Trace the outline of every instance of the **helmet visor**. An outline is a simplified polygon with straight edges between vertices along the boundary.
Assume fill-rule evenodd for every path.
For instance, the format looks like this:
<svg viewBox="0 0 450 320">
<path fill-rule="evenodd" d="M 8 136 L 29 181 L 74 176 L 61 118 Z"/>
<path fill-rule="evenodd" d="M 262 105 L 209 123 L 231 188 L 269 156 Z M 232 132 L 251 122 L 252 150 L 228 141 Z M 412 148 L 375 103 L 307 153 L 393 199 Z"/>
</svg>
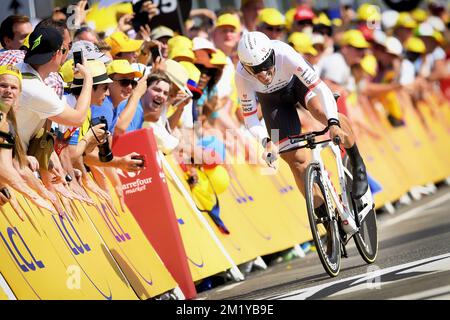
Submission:
<svg viewBox="0 0 450 320">
<path fill-rule="evenodd" d="M 252 66 L 244 65 L 244 66 L 249 72 L 253 74 L 257 74 L 263 71 L 266 71 L 273 67 L 275 63 L 275 59 L 274 50 L 272 49 L 270 54 L 268 58 L 265 61 L 260 64 L 256 66 Z"/>
</svg>

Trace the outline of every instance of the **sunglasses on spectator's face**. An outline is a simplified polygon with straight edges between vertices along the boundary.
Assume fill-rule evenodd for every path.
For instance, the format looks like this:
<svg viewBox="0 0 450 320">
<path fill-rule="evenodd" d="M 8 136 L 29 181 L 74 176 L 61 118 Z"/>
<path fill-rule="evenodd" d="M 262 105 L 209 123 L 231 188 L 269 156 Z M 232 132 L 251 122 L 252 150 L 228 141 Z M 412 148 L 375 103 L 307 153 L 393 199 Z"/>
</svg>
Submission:
<svg viewBox="0 0 450 320">
<path fill-rule="evenodd" d="M 208 68 L 203 65 L 197 64 L 196 63 L 196 67 L 200 70 L 201 73 L 206 75 L 210 77 L 213 77 L 216 73 L 216 69 L 214 68 Z"/>
<path fill-rule="evenodd" d="M 118 82 L 119 82 L 120 86 L 124 87 L 125 88 L 131 85 L 133 89 L 137 86 L 137 82 L 135 80 L 129 79 L 120 79 L 118 80 L 114 80 Z"/>
<path fill-rule="evenodd" d="M 63 46 L 60 50 L 63 55 L 64 55 L 70 50 L 68 49 L 64 47 Z"/>
<path fill-rule="evenodd" d="M 278 27 L 266 25 L 264 28 L 269 31 L 274 32 L 283 32 L 284 30 L 284 28 L 282 27 Z"/>
</svg>

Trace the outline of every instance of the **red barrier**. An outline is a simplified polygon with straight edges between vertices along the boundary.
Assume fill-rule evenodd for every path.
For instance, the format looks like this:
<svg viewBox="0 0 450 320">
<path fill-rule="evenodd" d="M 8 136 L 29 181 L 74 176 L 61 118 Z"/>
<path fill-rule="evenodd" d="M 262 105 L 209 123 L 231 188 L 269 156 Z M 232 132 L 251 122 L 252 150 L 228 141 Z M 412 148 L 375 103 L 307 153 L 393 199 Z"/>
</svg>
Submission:
<svg viewBox="0 0 450 320">
<path fill-rule="evenodd" d="M 450 78 L 448 78 L 440 81 L 440 83 L 441 89 L 445 97 L 450 101 Z"/>
<path fill-rule="evenodd" d="M 157 147 L 152 129 L 144 129 L 114 137 L 113 150 L 114 155 L 121 156 L 134 152 L 144 155 L 146 168 L 140 172 L 134 173 L 119 172 L 123 186 L 126 203 L 145 234 L 182 290 L 187 300 L 193 298 L 197 295 L 190 271 L 178 224 L 163 170 L 157 154 Z"/>
</svg>

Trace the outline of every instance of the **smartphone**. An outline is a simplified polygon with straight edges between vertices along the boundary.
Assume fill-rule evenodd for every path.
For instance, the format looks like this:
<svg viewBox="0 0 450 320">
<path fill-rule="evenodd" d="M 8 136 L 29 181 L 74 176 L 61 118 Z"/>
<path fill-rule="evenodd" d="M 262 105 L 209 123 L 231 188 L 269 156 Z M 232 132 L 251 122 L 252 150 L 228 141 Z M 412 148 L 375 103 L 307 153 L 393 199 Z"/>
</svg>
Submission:
<svg viewBox="0 0 450 320">
<path fill-rule="evenodd" d="M 157 57 L 162 57 L 162 56 L 159 46 L 155 46 L 150 49 L 150 51 L 152 56 L 153 62 L 154 60 L 155 62 Z"/>
<path fill-rule="evenodd" d="M 74 66 L 76 67 L 77 64 L 82 64 L 83 62 L 83 56 L 82 51 L 75 51 L 74 53 L 73 51 Z"/>
<path fill-rule="evenodd" d="M 135 160 L 140 160 L 142 161 L 140 165 L 138 166 L 142 168 L 145 167 L 145 156 L 141 155 L 138 156 L 133 156 L 132 159 Z"/>
</svg>

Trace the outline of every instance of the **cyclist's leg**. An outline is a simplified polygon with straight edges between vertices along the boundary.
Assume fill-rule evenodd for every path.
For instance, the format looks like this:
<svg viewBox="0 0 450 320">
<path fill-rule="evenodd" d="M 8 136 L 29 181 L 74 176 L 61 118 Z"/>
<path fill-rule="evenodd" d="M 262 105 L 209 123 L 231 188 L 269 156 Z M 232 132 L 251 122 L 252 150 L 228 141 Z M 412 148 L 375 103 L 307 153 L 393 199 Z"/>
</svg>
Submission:
<svg viewBox="0 0 450 320">
<path fill-rule="evenodd" d="M 366 169 L 362 158 L 355 142 L 355 137 L 350 122 L 346 116 L 339 112 L 339 120 L 341 124 L 341 128 L 344 132 L 346 134 L 342 142 L 343 145 L 346 150 L 352 165 L 352 173 L 353 177 L 352 192 L 354 198 L 357 199 L 361 198 L 366 192 L 368 187 L 368 183 Z M 315 118 L 322 123 L 326 124 L 328 120 L 318 97 L 310 94 L 305 100 L 306 106 L 313 116 Z"/>
<path fill-rule="evenodd" d="M 308 149 L 299 149 L 281 154 L 281 158 L 288 164 L 297 184 L 299 190 L 305 197 L 305 187 L 304 183 L 306 170 L 309 163 L 311 159 L 311 151 Z M 320 215 L 326 215 L 326 210 L 323 206 L 324 206 L 324 200 L 316 184 L 315 186 L 314 195 L 314 208 L 319 208 Z"/>
<path fill-rule="evenodd" d="M 343 144 L 352 165 L 352 172 L 353 178 L 352 193 L 354 198 L 357 199 L 361 198 L 366 192 L 368 187 L 368 181 L 366 169 L 363 159 L 359 152 L 357 145 L 355 142 L 355 136 L 351 127 L 349 119 L 343 114 L 339 114 L 339 118 L 341 125 L 342 130 L 348 135 L 345 138 Z"/>
</svg>

